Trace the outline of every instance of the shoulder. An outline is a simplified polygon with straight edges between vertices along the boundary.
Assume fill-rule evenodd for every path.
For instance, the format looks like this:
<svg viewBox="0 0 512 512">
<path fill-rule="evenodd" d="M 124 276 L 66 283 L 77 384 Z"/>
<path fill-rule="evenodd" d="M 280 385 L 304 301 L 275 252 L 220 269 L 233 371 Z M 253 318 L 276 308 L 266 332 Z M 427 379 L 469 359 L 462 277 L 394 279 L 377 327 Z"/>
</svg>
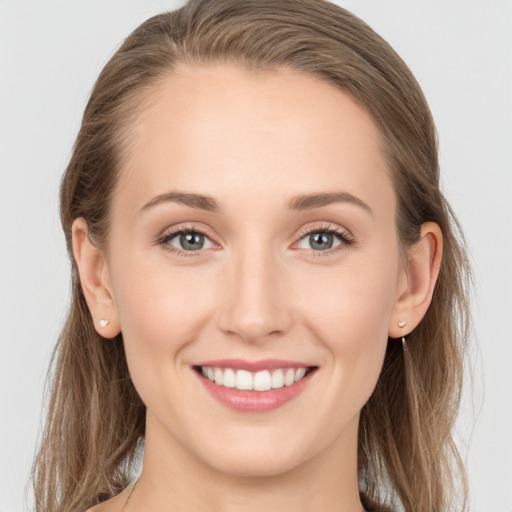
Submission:
<svg viewBox="0 0 512 512">
<path fill-rule="evenodd" d="M 122 512 L 122 504 L 118 502 L 114 502 L 115 498 L 114 498 L 107 501 L 94 506 L 86 510 L 86 512 Z"/>
<path fill-rule="evenodd" d="M 119 507 L 115 508 L 112 503 L 112 499 L 94 506 L 92 508 L 88 508 L 86 512 L 117 512 L 121 510 L 121 508 Z"/>
</svg>

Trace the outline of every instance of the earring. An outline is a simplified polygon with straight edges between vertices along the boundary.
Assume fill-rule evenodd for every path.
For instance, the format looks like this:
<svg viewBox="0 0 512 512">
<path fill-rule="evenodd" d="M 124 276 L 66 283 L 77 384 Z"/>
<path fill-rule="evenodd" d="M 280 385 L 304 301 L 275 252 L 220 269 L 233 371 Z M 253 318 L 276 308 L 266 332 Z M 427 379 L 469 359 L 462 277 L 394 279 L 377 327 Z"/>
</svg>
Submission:
<svg viewBox="0 0 512 512">
<path fill-rule="evenodd" d="M 402 344 L 404 353 L 406 350 L 407 352 L 407 349 L 406 340 L 404 336 L 402 336 Z M 403 328 L 406 326 L 406 322 L 402 320 L 401 320 L 397 322 L 397 324 L 399 328 Z"/>
<path fill-rule="evenodd" d="M 105 319 L 101 319 L 99 322 L 99 323 L 102 328 L 104 328 L 108 325 L 109 321 Z"/>
</svg>

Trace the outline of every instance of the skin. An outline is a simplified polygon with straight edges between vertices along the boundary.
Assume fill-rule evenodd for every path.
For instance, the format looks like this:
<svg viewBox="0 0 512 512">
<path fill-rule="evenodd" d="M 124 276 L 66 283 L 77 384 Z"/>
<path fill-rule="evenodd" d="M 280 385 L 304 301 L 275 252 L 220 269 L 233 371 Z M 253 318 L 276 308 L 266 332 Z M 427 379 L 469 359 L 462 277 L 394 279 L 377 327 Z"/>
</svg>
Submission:
<svg viewBox="0 0 512 512">
<path fill-rule="evenodd" d="M 112 231 L 107 247 L 101 250 L 89 242 L 85 220 L 77 218 L 73 227 L 74 252 L 84 291 L 97 331 L 108 339 L 122 330 L 131 377 L 147 408 L 146 447 L 142 475 L 128 503 L 131 487 L 94 511 L 280 511 L 361 511 L 357 478 L 357 435 L 360 410 L 372 393 L 381 370 L 388 337 L 398 338 L 414 329 L 427 310 L 441 261 L 442 237 L 437 224 L 424 224 L 419 243 L 408 249 L 405 265 L 395 230 L 396 198 L 379 144 L 377 128 L 368 114 L 343 92 L 312 76 L 284 69 L 256 73 L 228 64 L 203 67 L 181 67 L 154 90 L 130 130 L 131 139 L 112 206 Z M 240 358 L 252 361 L 270 358 L 291 359 L 319 367 L 301 395 L 275 410 L 259 413 L 240 413 L 218 403 L 206 392 L 191 366 L 203 360 Z M 340 191 L 351 194 L 371 209 L 345 200 L 303 211 L 289 210 L 288 203 L 296 195 Z M 178 236 L 162 245 L 156 242 L 173 228 L 189 227 L 208 232 L 202 248 L 189 257 L 168 251 L 169 245 L 184 251 Z M 152 199 L 171 190 L 212 196 L 221 208 L 216 213 L 165 200 L 143 209 Z M 353 241 L 349 245 L 333 234 L 331 249 L 313 248 L 304 227 L 322 232 L 326 226 L 336 228 Z M 102 318 L 110 320 L 106 328 L 99 327 Z"/>
</svg>

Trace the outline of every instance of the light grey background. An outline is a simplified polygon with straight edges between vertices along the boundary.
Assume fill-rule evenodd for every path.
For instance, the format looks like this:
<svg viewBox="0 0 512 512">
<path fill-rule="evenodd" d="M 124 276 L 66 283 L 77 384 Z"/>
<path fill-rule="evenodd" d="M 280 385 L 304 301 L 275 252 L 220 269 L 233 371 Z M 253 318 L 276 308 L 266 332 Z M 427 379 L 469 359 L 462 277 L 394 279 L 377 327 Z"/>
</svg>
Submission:
<svg viewBox="0 0 512 512">
<path fill-rule="evenodd" d="M 51 350 L 64 318 L 67 304 L 69 267 L 58 218 L 57 203 L 59 181 L 68 159 L 88 94 L 101 68 L 125 36 L 148 16 L 177 6 L 172 0 L 1 0 L 0 5 L 0 463 L 0 512 L 18 512 L 31 509 L 25 502 L 24 489 L 40 428 L 43 381 Z M 361 17 L 393 45 L 415 73 L 430 103 L 439 132 L 444 189 L 466 231 L 474 263 L 478 296 L 473 308 L 479 349 L 474 348 L 474 399 L 467 395 L 457 429 L 459 445 L 467 461 L 471 480 L 473 512 L 512 512 L 512 336 L 509 322 L 512 316 L 512 71 L 512 2 L 508 0 L 445 0 L 425 1 L 341 0 L 337 2 Z"/>
</svg>

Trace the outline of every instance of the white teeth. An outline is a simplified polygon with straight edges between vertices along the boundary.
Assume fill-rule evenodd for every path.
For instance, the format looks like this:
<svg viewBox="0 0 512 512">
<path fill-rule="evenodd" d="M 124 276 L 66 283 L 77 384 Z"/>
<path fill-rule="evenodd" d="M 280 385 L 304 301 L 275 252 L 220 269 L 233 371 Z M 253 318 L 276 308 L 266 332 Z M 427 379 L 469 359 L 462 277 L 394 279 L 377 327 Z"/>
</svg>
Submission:
<svg viewBox="0 0 512 512">
<path fill-rule="evenodd" d="M 223 385 L 223 373 L 221 369 L 219 368 L 215 368 L 214 373 L 215 383 L 219 385 Z"/>
<path fill-rule="evenodd" d="M 300 368 L 296 370 L 294 380 L 296 382 L 302 379 L 304 376 L 306 372 L 306 369 L 304 368 Z"/>
<path fill-rule="evenodd" d="M 259 391 L 265 391 L 271 389 L 271 379 L 270 372 L 267 370 L 257 372 L 254 376 L 253 389 Z"/>
<path fill-rule="evenodd" d="M 203 376 L 218 385 L 230 388 L 236 388 L 240 390 L 247 390 L 266 391 L 272 389 L 278 389 L 285 386 L 289 386 L 302 379 L 306 373 L 306 367 L 296 368 L 298 369 L 290 368 L 276 369 L 272 371 L 267 370 L 259 371 L 254 373 L 244 370 L 236 370 L 231 368 L 205 367 L 201 367 L 201 372 Z"/>
<path fill-rule="evenodd" d="M 295 379 L 295 371 L 293 368 L 289 368 L 286 372 L 286 373 L 284 377 L 284 384 L 287 386 L 289 386 L 294 383 Z"/>
<path fill-rule="evenodd" d="M 230 368 L 226 368 L 224 372 L 224 380 L 223 384 L 225 387 L 234 388 L 236 384 L 236 377 L 235 372 Z"/>
<path fill-rule="evenodd" d="M 253 378 L 251 373 L 247 371 L 243 370 L 238 370 L 236 373 L 235 387 L 240 390 L 253 390 Z"/>
<path fill-rule="evenodd" d="M 272 388 L 280 388 L 284 386 L 284 375 L 282 370 L 278 368 L 278 370 L 273 371 L 271 384 Z"/>
</svg>

